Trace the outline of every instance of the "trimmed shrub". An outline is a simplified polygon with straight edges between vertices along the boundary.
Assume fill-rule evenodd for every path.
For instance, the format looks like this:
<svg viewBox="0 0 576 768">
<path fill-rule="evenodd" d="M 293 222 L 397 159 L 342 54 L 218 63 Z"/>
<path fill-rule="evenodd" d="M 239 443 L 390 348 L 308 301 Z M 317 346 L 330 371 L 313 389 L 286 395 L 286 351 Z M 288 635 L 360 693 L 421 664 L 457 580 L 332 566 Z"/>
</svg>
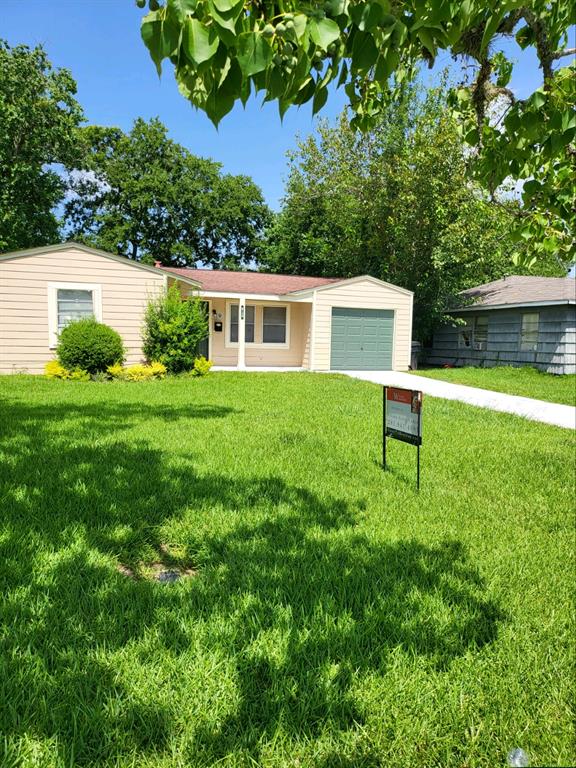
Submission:
<svg viewBox="0 0 576 768">
<path fill-rule="evenodd" d="M 124 370 L 123 366 L 119 363 L 108 367 L 107 372 L 112 378 L 116 378 L 118 379 L 123 378 Z"/>
<path fill-rule="evenodd" d="M 199 376 L 204 376 L 208 374 L 212 366 L 212 362 L 208 360 L 203 356 L 195 358 L 193 371 L 194 375 Z"/>
<path fill-rule="evenodd" d="M 66 369 L 81 369 L 91 374 L 106 370 L 110 366 L 123 361 L 125 354 L 123 345 L 120 335 L 114 330 L 105 324 L 99 323 L 93 318 L 85 318 L 68 324 L 61 332 L 57 349 L 58 360 Z"/>
<path fill-rule="evenodd" d="M 208 320 L 204 307 L 198 297 L 191 297 L 184 300 L 176 286 L 172 286 L 166 294 L 150 302 L 146 310 L 143 338 L 143 349 L 147 359 L 161 362 L 171 374 L 192 370 L 197 353 L 198 344 L 208 335 Z"/>
<path fill-rule="evenodd" d="M 44 368 L 45 376 L 50 379 L 62 379 L 62 380 L 70 378 L 70 372 L 59 363 L 56 359 L 47 363 Z"/>
<path fill-rule="evenodd" d="M 50 379 L 85 381 L 90 381 L 90 375 L 87 371 L 80 369 L 69 370 L 63 367 L 57 360 L 51 361 L 45 365 L 45 376 Z"/>
<path fill-rule="evenodd" d="M 109 367 L 107 371 L 110 376 L 115 379 L 129 381 L 144 381 L 163 378 L 166 374 L 166 368 L 162 363 L 156 362 L 149 364 L 138 364 L 125 368 L 120 365 L 114 365 Z"/>
<path fill-rule="evenodd" d="M 90 381 L 90 375 L 87 371 L 80 369 L 76 369 L 69 372 L 69 380 L 80 381 Z"/>
</svg>

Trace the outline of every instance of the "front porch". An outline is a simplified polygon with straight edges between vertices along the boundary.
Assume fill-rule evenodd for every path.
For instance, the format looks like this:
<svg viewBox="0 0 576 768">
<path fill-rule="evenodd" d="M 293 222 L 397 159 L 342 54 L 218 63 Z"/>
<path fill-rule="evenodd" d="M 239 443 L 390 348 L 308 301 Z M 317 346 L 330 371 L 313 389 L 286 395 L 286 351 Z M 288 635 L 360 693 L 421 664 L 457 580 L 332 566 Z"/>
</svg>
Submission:
<svg viewBox="0 0 576 768">
<path fill-rule="evenodd" d="M 312 302 L 301 300 L 296 301 L 276 296 L 256 297 L 247 295 L 215 295 L 209 292 L 199 292 L 199 298 L 206 302 L 209 319 L 209 332 L 205 352 L 214 365 L 214 370 L 304 370 L 309 368 L 310 355 Z"/>
</svg>

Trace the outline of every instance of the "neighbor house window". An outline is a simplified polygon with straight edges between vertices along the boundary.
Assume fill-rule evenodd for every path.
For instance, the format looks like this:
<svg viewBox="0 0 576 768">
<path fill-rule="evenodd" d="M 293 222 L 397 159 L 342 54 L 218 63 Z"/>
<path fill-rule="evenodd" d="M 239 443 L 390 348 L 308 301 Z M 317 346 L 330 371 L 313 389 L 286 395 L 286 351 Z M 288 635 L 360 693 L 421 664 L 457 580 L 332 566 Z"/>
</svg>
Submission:
<svg viewBox="0 0 576 768">
<path fill-rule="evenodd" d="M 266 306 L 263 309 L 263 324 L 262 339 L 263 343 L 277 343 L 282 344 L 286 343 L 286 307 Z"/>
<path fill-rule="evenodd" d="M 466 326 L 460 328 L 458 335 L 458 346 L 461 348 L 471 348 L 472 344 L 473 329 L 473 325 L 467 322 Z"/>
<path fill-rule="evenodd" d="M 48 283 L 49 337 L 49 346 L 53 348 L 57 345 L 59 334 L 71 322 L 89 317 L 94 317 L 100 322 L 102 318 L 101 303 L 101 286 L 97 285 L 81 283 Z"/>
<path fill-rule="evenodd" d="M 488 336 L 488 316 L 479 316 L 475 318 L 474 327 L 473 345 L 476 350 L 485 350 Z"/>
<path fill-rule="evenodd" d="M 255 305 L 245 305 L 245 343 L 253 343 L 255 336 Z M 231 343 L 238 343 L 239 304 L 232 304 L 230 307 L 230 334 L 229 339 Z"/>
<path fill-rule="evenodd" d="M 536 351 L 538 342 L 539 320 L 539 313 L 526 313 L 522 315 L 520 346 L 521 351 Z"/>
</svg>

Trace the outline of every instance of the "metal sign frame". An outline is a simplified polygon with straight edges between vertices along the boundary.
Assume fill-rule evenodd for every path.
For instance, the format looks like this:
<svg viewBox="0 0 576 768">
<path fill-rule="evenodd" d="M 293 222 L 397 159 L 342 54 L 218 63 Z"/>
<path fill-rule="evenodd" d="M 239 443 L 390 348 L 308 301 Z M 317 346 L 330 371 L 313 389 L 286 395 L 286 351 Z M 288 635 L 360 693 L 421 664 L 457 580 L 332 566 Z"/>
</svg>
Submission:
<svg viewBox="0 0 576 768">
<path fill-rule="evenodd" d="M 422 444 L 422 392 L 417 390 L 409 390 L 405 388 L 383 386 L 383 393 L 383 470 L 387 471 L 387 436 L 416 446 L 417 450 L 417 476 L 416 485 L 418 491 L 420 488 L 420 447 Z M 401 431 L 387 426 L 387 397 L 388 389 L 397 389 L 405 392 L 409 392 L 411 400 L 417 395 L 419 404 L 418 411 L 417 430 L 418 434 L 414 435 L 410 433 Z"/>
</svg>

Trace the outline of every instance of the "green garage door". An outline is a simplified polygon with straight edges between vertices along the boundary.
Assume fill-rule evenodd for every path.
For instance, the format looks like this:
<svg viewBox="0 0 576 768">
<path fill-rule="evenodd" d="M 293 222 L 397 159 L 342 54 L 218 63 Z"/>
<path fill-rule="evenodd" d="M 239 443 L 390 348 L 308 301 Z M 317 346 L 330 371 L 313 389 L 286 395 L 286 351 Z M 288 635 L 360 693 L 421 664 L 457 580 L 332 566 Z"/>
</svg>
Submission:
<svg viewBox="0 0 576 768">
<path fill-rule="evenodd" d="M 392 362 L 394 312 L 390 310 L 358 309 L 332 307 L 331 359 L 331 370 L 392 370 Z"/>
</svg>

